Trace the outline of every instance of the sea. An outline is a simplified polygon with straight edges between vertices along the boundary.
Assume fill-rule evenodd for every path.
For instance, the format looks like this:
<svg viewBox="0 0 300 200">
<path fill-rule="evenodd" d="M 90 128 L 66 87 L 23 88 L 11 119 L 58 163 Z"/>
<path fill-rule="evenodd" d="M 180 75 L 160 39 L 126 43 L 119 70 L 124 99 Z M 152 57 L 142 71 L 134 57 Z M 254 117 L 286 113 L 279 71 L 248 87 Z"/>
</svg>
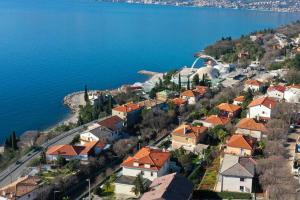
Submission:
<svg viewBox="0 0 300 200">
<path fill-rule="evenodd" d="M 193 54 L 211 44 L 222 37 L 230 36 L 235 38 L 253 31 L 268 28 L 273 28 L 300 19 L 300 13 L 285 13 L 212 8 L 183 7 L 118 3 L 105 3 L 93 0 L 0 0 L 0 143 L 13 131 L 20 134 L 27 130 L 43 130 L 57 123 L 67 117 L 70 111 L 63 104 L 63 97 L 68 94 L 83 89 L 85 84 L 90 89 L 106 89 L 115 88 L 123 84 L 128 84 L 140 81 L 144 81 L 147 77 L 137 74 L 140 69 L 162 72 L 185 66 L 190 66 L 194 60 Z"/>
</svg>

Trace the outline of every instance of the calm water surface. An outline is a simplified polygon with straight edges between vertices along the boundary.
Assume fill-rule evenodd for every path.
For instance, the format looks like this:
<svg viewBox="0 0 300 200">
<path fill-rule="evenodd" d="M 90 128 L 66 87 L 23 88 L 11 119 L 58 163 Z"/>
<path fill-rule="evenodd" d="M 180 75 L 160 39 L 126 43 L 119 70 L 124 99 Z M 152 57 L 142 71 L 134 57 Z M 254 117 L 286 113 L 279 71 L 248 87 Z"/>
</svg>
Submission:
<svg viewBox="0 0 300 200">
<path fill-rule="evenodd" d="M 158 71 L 164 71 L 186 65 L 190 65 L 193 61 L 193 52 L 203 49 L 207 45 L 224 36 L 231 36 L 236 37 L 258 29 L 273 27 L 300 19 L 300 14 L 264 12 L 239 10 L 158 6 L 102 3 L 88 0 L 0 0 L 0 141 L 14 129 L 19 134 L 26 130 L 33 129 L 44 129 L 56 123 L 68 115 L 68 111 L 62 104 L 62 98 L 68 93 L 83 89 L 84 83 L 90 87 L 99 89 L 116 87 L 122 84 L 142 81 L 145 77 L 138 75 L 137 71 L 143 69 Z"/>
</svg>

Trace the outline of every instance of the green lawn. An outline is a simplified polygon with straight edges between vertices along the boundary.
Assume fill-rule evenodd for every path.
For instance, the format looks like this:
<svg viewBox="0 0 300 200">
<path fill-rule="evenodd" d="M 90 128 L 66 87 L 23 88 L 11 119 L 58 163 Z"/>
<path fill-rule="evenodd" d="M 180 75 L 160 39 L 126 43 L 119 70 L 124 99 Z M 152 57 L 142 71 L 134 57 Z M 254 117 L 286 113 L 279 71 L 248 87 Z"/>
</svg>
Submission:
<svg viewBox="0 0 300 200">
<path fill-rule="evenodd" d="M 199 186 L 199 189 L 202 190 L 213 190 L 215 186 L 217 179 L 217 177 L 220 165 L 220 157 L 217 157 L 213 162 L 211 166 L 207 168 L 204 176 Z"/>
</svg>

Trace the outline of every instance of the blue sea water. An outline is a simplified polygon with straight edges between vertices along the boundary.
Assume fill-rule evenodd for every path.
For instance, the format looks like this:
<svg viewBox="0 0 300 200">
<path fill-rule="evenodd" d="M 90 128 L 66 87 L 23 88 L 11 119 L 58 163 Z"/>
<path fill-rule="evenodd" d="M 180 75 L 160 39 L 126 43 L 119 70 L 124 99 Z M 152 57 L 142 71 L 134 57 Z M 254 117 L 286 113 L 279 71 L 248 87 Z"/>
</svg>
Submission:
<svg viewBox="0 0 300 200">
<path fill-rule="evenodd" d="M 62 104 L 62 100 L 65 95 L 78 90 L 82 90 L 85 84 L 94 89 L 114 88 L 122 84 L 145 80 L 145 77 L 137 74 L 138 70 L 144 69 L 158 71 L 164 71 L 191 64 L 193 60 L 193 53 L 202 49 L 207 45 L 224 36 L 238 37 L 243 34 L 259 29 L 274 27 L 300 19 L 300 13 L 282 13 L 224 9 L 180 7 L 148 5 L 118 4 L 105 3 L 89 0 L 0 0 L 0 7 L 0 141 L 14 130 L 19 134 L 26 130 L 36 129 L 40 130 L 48 127 L 67 117 L 68 111 Z"/>
</svg>

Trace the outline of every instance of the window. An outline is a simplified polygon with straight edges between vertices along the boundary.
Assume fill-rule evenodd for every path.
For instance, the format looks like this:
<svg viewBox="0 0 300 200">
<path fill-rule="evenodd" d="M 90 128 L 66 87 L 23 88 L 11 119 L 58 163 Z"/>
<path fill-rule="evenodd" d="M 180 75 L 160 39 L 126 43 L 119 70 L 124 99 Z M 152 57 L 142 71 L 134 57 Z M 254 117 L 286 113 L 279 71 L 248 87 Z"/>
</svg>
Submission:
<svg viewBox="0 0 300 200">
<path fill-rule="evenodd" d="M 240 191 L 243 192 L 244 192 L 244 186 L 240 186 Z"/>
<path fill-rule="evenodd" d="M 244 178 L 240 178 L 240 181 L 243 182 L 244 182 Z"/>
</svg>

